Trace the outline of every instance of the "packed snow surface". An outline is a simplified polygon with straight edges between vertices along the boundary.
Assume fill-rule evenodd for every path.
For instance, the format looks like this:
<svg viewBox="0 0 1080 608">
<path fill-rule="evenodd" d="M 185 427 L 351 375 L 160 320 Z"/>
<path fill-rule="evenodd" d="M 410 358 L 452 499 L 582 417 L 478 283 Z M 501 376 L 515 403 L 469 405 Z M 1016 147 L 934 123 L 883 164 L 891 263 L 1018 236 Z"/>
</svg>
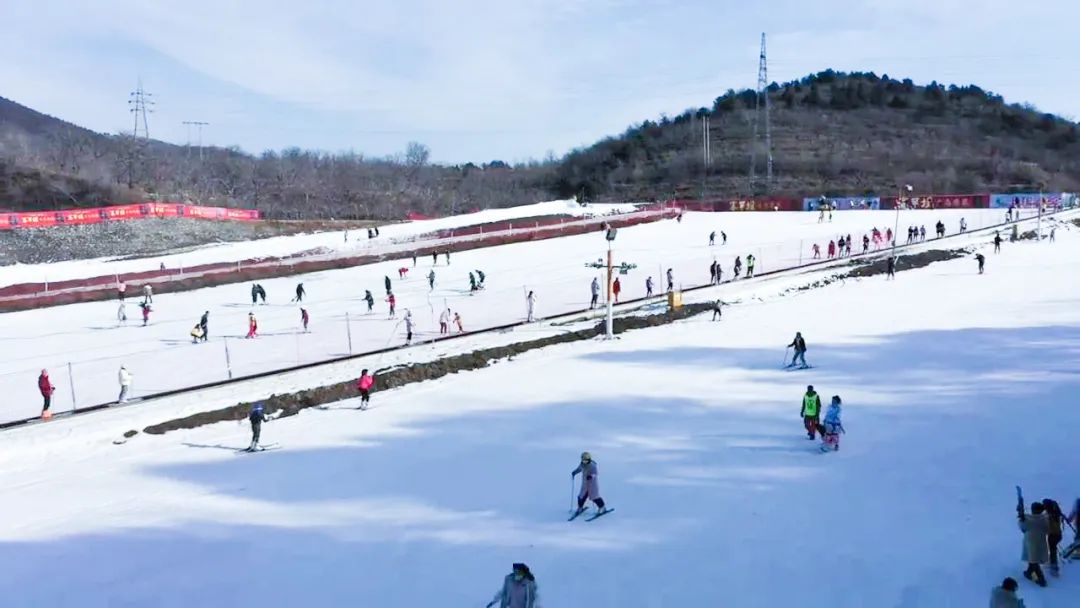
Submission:
<svg viewBox="0 0 1080 608">
<path fill-rule="evenodd" d="M 1080 358 L 1080 281 L 1075 281 L 1080 235 L 1058 227 L 1057 242 L 1006 243 L 998 255 L 980 238 L 988 269 L 980 276 L 971 256 L 884 278 L 849 280 L 782 298 L 764 281 L 754 294 L 750 282 L 720 322 L 703 315 L 674 325 L 622 334 L 619 340 L 580 342 L 533 352 L 476 372 L 374 394 L 370 411 L 356 411 L 356 399 L 266 424 L 262 439 L 281 448 L 258 454 L 234 453 L 249 441 L 248 425 L 228 422 L 114 445 L 91 431 L 104 420 L 125 431 L 123 410 L 8 431 L 0 444 L 4 473 L 0 491 L 0 595 L 12 606 L 484 606 L 516 560 L 531 565 L 544 607 L 656 608 L 678 606 L 886 607 L 985 606 L 992 586 L 1011 574 L 1030 608 L 1076 606 L 1080 582 L 1070 565 L 1043 590 L 1023 580 L 1013 485 L 1022 485 L 1029 500 L 1052 496 L 1066 505 L 1080 492 L 1071 464 L 1080 412 L 1075 406 Z M 825 398 L 841 395 L 846 431 L 838 452 L 823 454 L 803 433 L 798 406 L 809 383 Z M 601 493 L 615 512 L 594 522 L 566 521 L 573 493 L 569 474 L 584 449 L 598 461 Z M 93 308 L 66 307 L 51 317 L 70 349 L 90 348 L 95 331 L 70 331 L 60 316 L 95 324 Z M 784 347 L 798 329 L 807 338 L 810 370 L 784 371 Z M 527 255 L 535 245 L 486 253 L 528 274 L 546 271 Z M 699 241 L 704 221 L 691 217 L 655 227 L 687 243 Z M 175 364 L 178 375 L 200 366 L 197 360 Z M 18 326 L 4 314 L 6 335 Z"/>
</svg>

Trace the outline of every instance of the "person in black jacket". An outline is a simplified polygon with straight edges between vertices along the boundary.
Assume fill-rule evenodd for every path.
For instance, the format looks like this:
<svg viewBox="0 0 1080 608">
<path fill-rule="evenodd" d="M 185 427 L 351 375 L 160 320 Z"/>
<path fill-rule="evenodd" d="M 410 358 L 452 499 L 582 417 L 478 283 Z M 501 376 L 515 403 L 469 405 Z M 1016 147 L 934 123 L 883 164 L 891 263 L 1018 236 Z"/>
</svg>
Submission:
<svg viewBox="0 0 1080 608">
<path fill-rule="evenodd" d="M 254 451 L 258 448 L 261 432 L 261 425 L 267 420 L 263 403 L 259 402 L 254 404 L 248 418 L 251 424 L 252 430 L 252 441 L 247 451 Z"/>
<path fill-rule="evenodd" d="M 199 325 L 202 331 L 201 341 L 208 341 L 208 318 L 209 312 L 205 311 L 201 317 L 199 323 Z"/>
<path fill-rule="evenodd" d="M 787 367 L 793 367 L 800 362 L 802 367 L 808 367 L 808 366 L 805 360 L 806 345 L 805 341 L 800 332 L 797 332 L 793 341 L 793 342 L 788 345 L 789 348 L 794 348 L 794 356 L 792 361 Z"/>
</svg>

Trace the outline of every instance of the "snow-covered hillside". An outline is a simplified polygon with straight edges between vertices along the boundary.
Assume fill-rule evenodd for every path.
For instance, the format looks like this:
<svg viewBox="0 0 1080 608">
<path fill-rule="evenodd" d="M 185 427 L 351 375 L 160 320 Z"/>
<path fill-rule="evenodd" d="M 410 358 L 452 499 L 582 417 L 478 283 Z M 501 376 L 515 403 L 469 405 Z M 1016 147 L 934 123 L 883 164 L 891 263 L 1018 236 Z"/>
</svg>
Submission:
<svg viewBox="0 0 1080 608">
<path fill-rule="evenodd" d="M 1080 358 L 1080 281 L 1075 280 L 1080 234 L 1059 226 L 1056 242 L 1006 244 L 998 255 L 986 243 L 987 273 L 979 276 L 971 256 L 897 274 L 895 282 L 872 276 L 778 298 L 775 283 L 745 284 L 721 322 L 703 316 L 669 326 L 626 333 L 619 340 L 578 343 L 537 351 L 480 371 L 374 394 L 372 410 L 359 412 L 354 400 L 269 423 L 262 436 L 282 449 L 249 455 L 234 452 L 249 441 L 247 424 L 225 423 L 117 444 L 79 429 L 110 421 L 118 434 L 143 415 L 135 408 L 13 430 L 2 435 L 0 597 L 17 606 L 484 606 L 516 560 L 532 566 L 544 607 L 653 608 L 682 606 L 885 607 L 986 606 L 990 588 L 1009 575 L 1019 579 L 1028 608 L 1074 606 L 1080 590 L 1080 571 L 1069 567 L 1044 590 L 1023 581 L 1013 486 L 1020 483 L 1031 500 L 1051 496 L 1066 504 L 1080 493 L 1071 470 Z M 839 452 L 823 454 L 803 434 L 798 408 L 807 385 L 843 398 L 845 428 Z M 599 464 L 601 494 L 617 511 L 595 522 L 565 522 L 573 491 L 569 474 L 582 450 L 590 450 Z M 557 270 L 580 265 L 582 252 L 568 247 L 566 257 L 532 253 L 538 243 L 499 251 L 498 286 L 512 270 L 544 278 L 549 258 Z M 699 242 L 715 216 L 690 216 L 681 224 L 666 222 L 649 234 L 657 251 Z M 795 330 L 804 332 L 813 369 L 785 372 L 781 360 Z M 583 276 L 555 273 L 550 285 L 570 284 L 560 302 L 588 292 Z M 66 338 L 71 349 L 89 348 L 90 333 L 75 331 Z M 790 238 L 775 233 L 744 237 L 764 243 Z M 727 297 L 729 285 L 695 297 Z M 90 308 L 62 307 L 69 317 Z M 626 244 L 641 257 L 648 247 Z"/>
</svg>

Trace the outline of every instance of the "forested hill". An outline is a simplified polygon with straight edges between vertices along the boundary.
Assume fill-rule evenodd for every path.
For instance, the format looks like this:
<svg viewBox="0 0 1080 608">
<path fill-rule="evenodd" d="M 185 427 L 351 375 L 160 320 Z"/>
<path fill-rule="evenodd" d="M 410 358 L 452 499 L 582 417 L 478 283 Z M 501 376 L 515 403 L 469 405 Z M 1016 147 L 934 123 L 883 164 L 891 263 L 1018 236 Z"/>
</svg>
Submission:
<svg viewBox="0 0 1080 608">
<path fill-rule="evenodd" d="M 898 184 L 913 184 L 919 191 L 957 193 L 1038 189 L 1075 191 L 1080 185 L 1080 125 L 1024 105 L 1006 103 L 1001 97 L 974 86 L 917 85 L 869 73 L 840 73 L 829 70 L 795 81 L 768 87 L 775 177 L 768 193 L 784 195 L 891 193 Z M 675 191 L 685 196 L 763 194 L 767 189 L 764 179 L 749 183 L 756 96 L 755 91 L 728 91 L 711 106 L 631 127 L 623 134 L 568 154 L 557 168 L 553 189 L 562 196 L 581 192 L 589 199 L 637 200 L 670 197 Z M 706 168 L 702 154 L 703 118 L 709 118 L 712 164 Z M 756 174 L 762 179 L 767 171 L 764 145 L 757 152 Z"/>
</svg>

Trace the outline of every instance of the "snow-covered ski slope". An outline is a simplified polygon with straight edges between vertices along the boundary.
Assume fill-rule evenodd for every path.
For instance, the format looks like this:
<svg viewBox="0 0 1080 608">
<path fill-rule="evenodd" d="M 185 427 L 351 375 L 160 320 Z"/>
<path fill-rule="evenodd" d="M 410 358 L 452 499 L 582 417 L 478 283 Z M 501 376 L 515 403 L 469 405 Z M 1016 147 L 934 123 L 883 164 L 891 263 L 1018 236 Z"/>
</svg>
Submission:
<svg viewBox="0 0 1080 608">
<path fill-rule="evenodd" d="M 524 320 L 526 292 L 536 292 L 536 317 L 553 316 L 588 306 L 591 279 L 603 273 L 585 265 L 606 256 L 606 243 L 599 232 L 544 241 L 520 243 L 452 254 L 449 267 L 441 255 L 433 268 L 431 257 L 421 258 L 415 268 L 405 260 L 263 281 L 269 304 L 251 307 L 250 284 L 237 284 L 156 296 L 149 327 L 142 327 L 136 294 L 128 298 L 126 325 L 117 323 L 117 301 L 94 302 L 0 315 L 0 335 L 8 352 L 19 354 L 0 361 L 0 388 L 8 398 L 0 413 L 0 422 L 28 418 L 41 413 L 36 378 L 41 369 L 47 369 L 57 390 L 52 408 L 55 413 L 115 400 L 119 392 L 116 376 L 121 364 L 135 375 L 131 395 L 135 397 L 221 380 L 236 377 L 350 354 L 369 351 L 405 342 L 404 311 L 410 308 L 417 324 L 416 339 L 438 336 L 440 311 L 446 306 L 461 315 L 466 331 Z M 735 256 L 755 255 L 758 274 L 809 259 L 811 242 L 825 243 L 839 234 L 861 235 L 875 225 L 883 230 L 895 220 L 895 213 L 872 211 L 837 212 L 832 223 L 819 224 L 814 213 L 691 213 L 680 223 L 672 220 L 619 230 L 615 263 L 630 262 L 639 266 L 620 278 L 623 299 L 645 296 L 645 278 L 652 275 L 658 295 L 664 292 L 666 269 L 672 268 L 677 287 L 708 283 L 708 267 L 715 257 L 723 266 L 725 280 L 730 279 Z M 970 229 L 1002 219 L 1001 212 L 905 211 L 900 220 L 931 225 L 941 218 L 954 233 L 961 217 L 966 217 Z M 297 282 L 303 282 L 307 295 L 304 304 L 311 316 L 310 334 L 301 332 L 299 306 L 291 302 Z M 192 345 L 189 330 L 209 310 L 210 342 Z M 384 277 L 390 276 L 398 307 L 397 319 L 388 319 Z M 486 289 L 470 296 L 468 273 L 478 269 L 486 273 Z M 247 314 L 256 313 L 260 337 L 246 341 Z M 377 299 L 373 315 L 362 299 L 366 288 Z M 437 275 L 435 289 L 429 291 L 426 276 L 433 269 Z M 708 246 L 708 234 L 716 230 L 717 246 Z M 397 278 L 402 265 L 410 269 L 408 279 Z M 729 236 L 723 246 L 721 230 Z"/>
<path fill-rule="evenodd" d="M 984 606 L 991 587 L 1011 574 L 1030 608 L 1076 606 L 1080 572 L 1069 566 L 1043 590 L 1023 581 L 1012 485 L 1021 484 L 1030 500 L 1051 496 L 1066 504 L 1080 492 L 1073 470 L 1080 357 L 1080 281 L 1075 280 L 1080 234 L 1059 227 L 1056 242 L 1006 244 L 997 256 L 984 244 L 988 270 L 981 277 L 971 256 L 898 274 L 895 283 L 877 275 L 778 298 L 767 284 L 727 310 L 719 323 L 704 315 L 675 325 L 626 333 L 618 341 L 576 343 L 527 354 L 487 369 L 375 394 L 371 411 L 356 412 L 354 400 L 266 424 L 263 439 L 283 446 L 272 452 L 236 455 L 249 439 L 247 424 L 225 423 L 115 445 L 90 431 L 106 420 L 125 431 L 123 410 L 8 431 L 0 444 L 4 475 L 0 490 L 0 595 L 12 606 L 283 606 L 484 606 L 514 561 L 527 561 L 537 577 L 543 607 L 640 608 L 677 606 L 902 607 Z M 821 454 L 802 432 L 798 405 L 806 385 L 843 397 L 845 434 L 838 453 Z M 582 450 L 590 450 L 599 464 L 601 494 L 618 511 L 597 521 L 568 523 L 570 472 Z M 784 346 L 798 329 L 807 337 L 812 371 L 781 371 Z"/>
<path fill-rule="evenodd" d="M 428 220 L 414 221 L 381 226 L 379 239 L 369 241 L 364 230 L 334 231 L 267 238 L 252 241 L 220 243 L 191 248 L 172 254 L 131 259 L 103 258 L 67 261 L 48 264 L 19 264 L 0 267 L 0 286 L 48 281 L 57 281 L 156 270 L 163 264 L 170 268 L 183 268 L 206 264 L 272 257 L 284 257 L 312 251 L 362 254 L 391 242 L 407 241 L 419 236 L 441 230 L 515 219 L 557 215 L 580 216 L 600 215 L 634 211 L 635 204 L 592 204 L 583 206 L 570 199 L 482 211 Z"/>
</svg>

